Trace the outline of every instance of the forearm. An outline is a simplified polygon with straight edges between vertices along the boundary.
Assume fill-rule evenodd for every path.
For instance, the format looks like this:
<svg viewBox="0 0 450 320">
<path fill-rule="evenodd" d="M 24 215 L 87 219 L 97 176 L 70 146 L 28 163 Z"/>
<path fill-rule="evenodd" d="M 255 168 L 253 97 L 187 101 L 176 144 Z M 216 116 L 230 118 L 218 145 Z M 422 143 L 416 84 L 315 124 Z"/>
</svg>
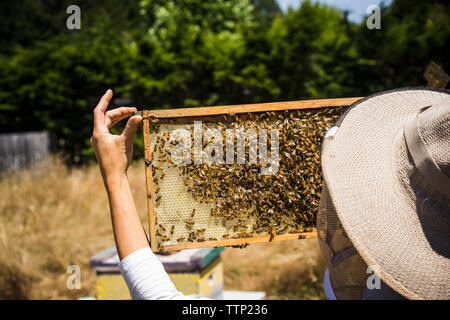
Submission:
<svg viewBox="0 0 450 320">
<path fill-rule="evenodd" d="M 110 207 L 113 230 L 118 253 L 121 260 L 130 254 L 138 250 L 149 246 L 148 241 L 139 217 L 128 182 L 127 178 L 124 174 L 123 176 L 105 177 L 105 185 L 108 195 Z"/>
<path fill-rule="evenodd" d="M 116 245 L 120 260 L 120 269 L 129 289 L 133 299 L 185 299 L 186 297 L 176 289 L 164 269 L 161 263 L 151 251 L 135 205 L 129 185 L 126 176 L 111 178 L 109 177 L 104 179 L 109 199 L 113 229 Z"/>
<path fill-rule="evenodd" d="M 133 298 L 142 299 L 183 299 L 184 295 L 177 291 L 160 262 L 150 249 L 148 241 L 140 220 L 128 182 L 126 175 L 133 153 L 133 139 L 142 119 L 138 116 L 133 116 L 129 119 L 123 132 L 120 136 L 111 134 L 109 130 L 114 124 L 130 115 L 137 108 L 123 107 L 105 112 L 113 93 L 109 89 L 103 96 L 94 111 L 94 127 L 93 134 L 90 140 L 95 152 L 108 196 L 114 236 L 119 257 L 121 261 L 119 267 L 129 288 Z"/>
</svg>

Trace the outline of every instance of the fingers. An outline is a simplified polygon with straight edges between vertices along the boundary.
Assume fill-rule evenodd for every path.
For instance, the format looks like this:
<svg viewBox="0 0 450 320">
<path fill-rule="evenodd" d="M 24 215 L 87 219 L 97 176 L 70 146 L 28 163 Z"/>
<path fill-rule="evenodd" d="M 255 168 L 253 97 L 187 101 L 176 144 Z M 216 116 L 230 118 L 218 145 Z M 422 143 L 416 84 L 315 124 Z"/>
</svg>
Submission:
<svg viewBox="0 0 450 320">
<path fill-rule="evenodd" d="M 106 112 L 106 116 L 105 123 L 108 129 L 115 125 L 117 122 L 127 117 L 138 110 L 134 107 L 121 107 Z"/>
<path fill-rule="evenodd" d="M 103 95 L 98 104 L 94 110 L 94 133 L 99 133 L 106 132 L 109 130 L 108 129 L 105 123 L 105 112 L 111 99 L 113 95 L 112 90 L 108 89 L 106 93 Z"/>
<path fill-rule="evenodd" d="M 132 143 L 134 138 L 134 136 L 137 131 L 139 127 L 140 122 L 142 121 L 142 117 L 140 116 L 134 116 L 129 119 L 123 132 L 122 135 L 128 143 Z"/>
</svg>

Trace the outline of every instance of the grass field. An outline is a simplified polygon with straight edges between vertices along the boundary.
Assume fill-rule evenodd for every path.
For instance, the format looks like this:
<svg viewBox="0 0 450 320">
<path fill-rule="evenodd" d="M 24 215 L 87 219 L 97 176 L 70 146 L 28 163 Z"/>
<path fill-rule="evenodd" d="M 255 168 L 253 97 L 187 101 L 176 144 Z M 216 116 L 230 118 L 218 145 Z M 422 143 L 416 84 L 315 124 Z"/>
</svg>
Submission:
<svg viewBox="0 0 450 320">
<path fill-rule="evenodd" d="M 0 299 L 74 299 L 86 296 L 95 296 L 95 272 L 89 268 L 89 257 L 114 244 L 107 199 L 99 171 L 96 165 L 79 169 L 69 169 L 56 157 L 50 166 L 28 170 L 2 177 L 0 183 Z M 269 299 L 324 299 L 322 277 L 325 268 L 315 239 L 251 245 L 244 249 L 227 248 L 222 255 L 224 266 L 225 289 L 265 291 Z M 129 180 L 142 221 L 147 231 L 145 179 L 143 164 L 138 160 L 129 170 Z M 81 290 L 69 290 L 66 286 L 66 281 L 69 275 L 65 271 L 69 265 L 78 265 L 81 269 Z"/>
</svg>

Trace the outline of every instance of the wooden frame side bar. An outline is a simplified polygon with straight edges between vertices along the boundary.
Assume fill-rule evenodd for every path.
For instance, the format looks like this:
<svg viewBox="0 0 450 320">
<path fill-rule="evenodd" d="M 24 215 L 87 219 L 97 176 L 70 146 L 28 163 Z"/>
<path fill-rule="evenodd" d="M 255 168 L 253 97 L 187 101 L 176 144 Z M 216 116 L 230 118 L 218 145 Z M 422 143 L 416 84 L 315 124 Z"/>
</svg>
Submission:
<svg viewBox="0 0 450 320">
<path fill-rule="evenodd" d="M 150 128 L 149 119 L 143 119 L 143 131 L 145 154 L 145 168 L 146 178 L 147 198 L 147 202 L 149 221 L 149 232 L 150 242 L 151 248 L 154 253 L 158 251 L 156 239 L 155 221 L 154 202 L 154 190 L 153 186 L 152 165 L 151 143 L 150 140 Z"/>
<path fill-rule="evenodd" d="M 193 108 L 168 109 L 156 110 L 143 110 L 143 118 L 153 118 L 164 119 L 190 117 L 200 117 L 233 114 L 256 112 L 278 111 L 304 109 L 309 109 L 329 107 L 348 106 L 361 99 L 361 97 L 354 98 L 345 98 L 327 99 L 313 100 L 291 101 L 267 103 L 224 106 L 203 107 Z"/>
</svg>

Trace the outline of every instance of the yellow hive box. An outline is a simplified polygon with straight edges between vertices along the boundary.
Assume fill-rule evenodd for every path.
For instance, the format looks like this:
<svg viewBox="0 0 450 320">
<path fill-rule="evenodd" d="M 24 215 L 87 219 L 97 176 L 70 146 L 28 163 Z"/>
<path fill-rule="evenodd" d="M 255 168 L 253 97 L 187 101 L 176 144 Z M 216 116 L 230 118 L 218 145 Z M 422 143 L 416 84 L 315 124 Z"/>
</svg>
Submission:
<svg viewBox="0 0 450 320">
<path fill-rule="evenodd" d="M 192 249 L 180 251 L 171 255 L 157 255 L 168 273 L 170 278 L 178 290 L 187 295 L 200 295 L 206 297 L 213 298 L 220 295 L 223 290 L 223 266 L 220 257 L 220 253 L 224 248 L 209 248 L 205 249 Z M 114 246 L 102 252 L 91 258 L 91 267 L 96 270 L 97 278 L 97 300 L 124 300 L 131 299 L 130 293 L 124 280 L 118 268 L 119 260 Z"/>
</svg>

